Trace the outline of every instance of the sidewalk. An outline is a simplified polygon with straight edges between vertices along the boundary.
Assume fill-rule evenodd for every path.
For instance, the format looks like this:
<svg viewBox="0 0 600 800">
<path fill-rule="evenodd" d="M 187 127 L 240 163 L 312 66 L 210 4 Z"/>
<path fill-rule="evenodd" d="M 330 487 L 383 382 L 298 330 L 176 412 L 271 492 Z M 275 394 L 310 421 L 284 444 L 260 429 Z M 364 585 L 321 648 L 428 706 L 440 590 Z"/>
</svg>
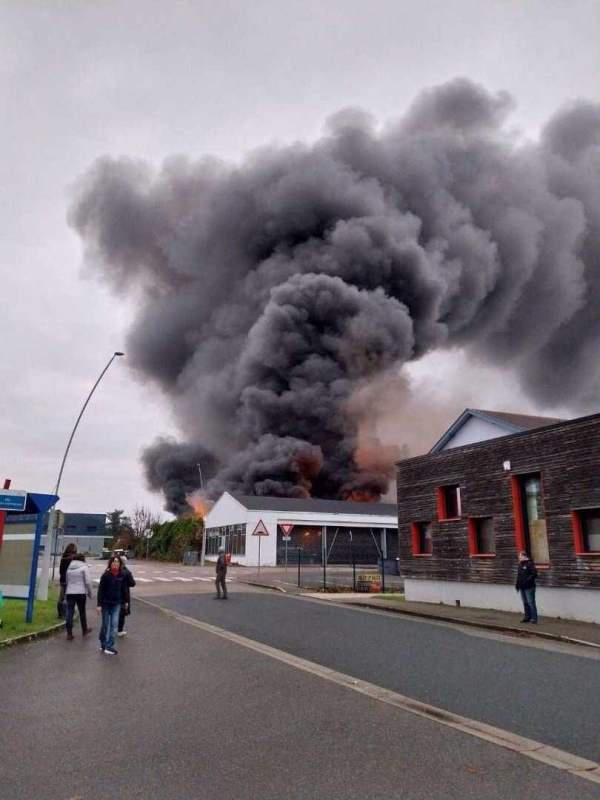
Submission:
<svg viewBox="0 0 600 800">
<path fill-rule="evenodd" d="M 395 613 L 455 623 L 522 636 L 536 636 L 542 638 L 594 646 L 600 648 L 600 625 L 563 619 L 547 618 L 541 616 L 537 625 L 521 623 L 522 614 L 494 610 L 463 607 L 396 600 L 385 600 L 383 595 L 358 593 L 333 593 L 307 592 L 306 588 L 302 588 L 273 579 L 265 569 L 259 581 L 254 571 L 246 576 L 236 576 L 238 581 L 284 591 L 291 594 L 299 594 L 334 603 L 340 603 L 387 611 Z"/>
</svg>

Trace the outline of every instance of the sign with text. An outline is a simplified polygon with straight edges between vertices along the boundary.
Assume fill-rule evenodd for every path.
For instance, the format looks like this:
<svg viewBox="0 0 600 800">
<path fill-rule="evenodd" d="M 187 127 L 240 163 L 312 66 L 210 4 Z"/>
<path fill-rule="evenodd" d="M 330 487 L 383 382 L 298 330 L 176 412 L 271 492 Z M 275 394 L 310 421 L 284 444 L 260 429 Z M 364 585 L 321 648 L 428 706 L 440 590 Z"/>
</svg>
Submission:
<svg viewBox="0 0 600 800">
<path fill-rule="evenodd" d="M 251 535 L 254 536 L 268 536 L 269 534 L 263 521 L 261 519 Z"/>
<path fill-rule="evenodd" d="M 27 498 L 27 492 L 18 490 L 8 490 L 4 489 L 0 491 L 0 510 L 19 512 L 25 510 Z"/>
<path fill-rule="evenodd" d="M 379 592 L 381 587 L 381 577 L 379 573 L 365 573 L 357 575 L 356 586 L 356 590 L 359 592 Z"/>
</svg>

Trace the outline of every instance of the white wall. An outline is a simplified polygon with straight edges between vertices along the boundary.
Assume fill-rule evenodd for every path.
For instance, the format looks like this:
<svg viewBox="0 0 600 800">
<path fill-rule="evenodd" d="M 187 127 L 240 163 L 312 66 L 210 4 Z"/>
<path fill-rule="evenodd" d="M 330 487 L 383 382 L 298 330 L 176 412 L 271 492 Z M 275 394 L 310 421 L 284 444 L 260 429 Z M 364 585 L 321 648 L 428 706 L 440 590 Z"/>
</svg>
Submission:
<svg viewBox="0 0 600 800">
<path fill-rule="evenodd" d="M 277 532 L 277 528 L 278 520 L 281 516 L 280 512 L 268 511 L 248 511 L 248 515 L 246 533 L 246 558 L 244 562 L 248 565 L 258 565 L 259 537 L 260 539 L 260 560 L 261 566 L 276 566 Z M 261 520 L 264 524 L 269 534 L 270 535 L 261 537 L 251 535 Z"/>
<path fill-rule="evenodd" d="M 205 528 L 221 527 L 227 525 L 238 524 L 242 524 L 246 522 L 248 513 L 247 509 L 234 499 L 231 495 L 224 493 L 215 504 L 208 513 L 205 518 Z"/>
<path fill-rule="evenodd" d="M 424 580 L 408 578 L 404 581 L 406 599 L 414 602 L 442 603 L 455 606 L 457 600 L 465 607 L 492 609 L 515 612 L 523 612 L 520 596 L 512 586 L 469 582 Z M 588 589 L 556 588 L 537 586 L 536 601 L 540 617 L 558 617 L 588 622 L 600 623 L 600 591 Z"/>
<path fill-rule="evenodd" d="M 492 422 L 475 417 L 470 417 L 441 450 L 446 450 L 465 445 L 509 435 L 506 429 Z"/>
</svg>

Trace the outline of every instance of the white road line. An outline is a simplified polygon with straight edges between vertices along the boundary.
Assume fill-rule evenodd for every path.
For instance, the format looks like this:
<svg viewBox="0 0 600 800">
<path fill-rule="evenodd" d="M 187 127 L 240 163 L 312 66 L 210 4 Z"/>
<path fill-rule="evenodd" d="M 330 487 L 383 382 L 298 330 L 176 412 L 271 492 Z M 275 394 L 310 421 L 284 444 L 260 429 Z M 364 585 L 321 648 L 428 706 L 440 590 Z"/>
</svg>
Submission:
<svg viewBox="0 0 600 800">
<path fill-rule="evenodd" d="M 166 615 L 296 668 L 390 705 L 518 753 L 523 756 L 549 765 L 595 783 L 600 783 L 600 764 L 545 744 L 414 699 L 307 660 L 218 627 L 170 610 L 140 597 L 137 601 L 153 607 Z"/>
<path fill-rule="evenodd" d="M 159 577 L 157 575 L 156 580 L 163 582 L 173 582 L 173 578 Z"/>
<path fill-rule="evenodd" d="M 136 580 L 136 582 L 149 583 L 153 582 L 150 579 L 141 577 L 137 577 Z"/>
<path fill-rule="evenodd" d="M 192 582 L 192 578 L 188 578 L 172 576 L 172 580 L 175 580 L 185 582 Z"/>
</svg>

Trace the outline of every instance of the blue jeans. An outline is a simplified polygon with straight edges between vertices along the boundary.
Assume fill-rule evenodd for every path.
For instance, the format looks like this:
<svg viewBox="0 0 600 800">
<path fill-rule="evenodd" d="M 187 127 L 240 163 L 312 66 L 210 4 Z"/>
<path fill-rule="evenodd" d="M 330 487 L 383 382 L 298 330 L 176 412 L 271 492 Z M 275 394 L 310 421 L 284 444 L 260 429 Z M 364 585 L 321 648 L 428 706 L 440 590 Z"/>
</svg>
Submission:
<svg viewBox="0 0 600 800">
<path fill-rule="evenodd" d="M 524 618 L 532 622 L 538 622 L 538 616 L 535 598 L 536 590 L 535 588 L 521 589 L 520 592 L 524 608 Z"/>
<path fill-rule="evenodd" d="M 121 606 L 120 604 L 114 605 L 102 605 L 102 622 L 99 639 L 100 639 L 100 644 L 103 649 L 114 649 L 115 640 L 117 629 L 119 614 Z"/>
</svg>

